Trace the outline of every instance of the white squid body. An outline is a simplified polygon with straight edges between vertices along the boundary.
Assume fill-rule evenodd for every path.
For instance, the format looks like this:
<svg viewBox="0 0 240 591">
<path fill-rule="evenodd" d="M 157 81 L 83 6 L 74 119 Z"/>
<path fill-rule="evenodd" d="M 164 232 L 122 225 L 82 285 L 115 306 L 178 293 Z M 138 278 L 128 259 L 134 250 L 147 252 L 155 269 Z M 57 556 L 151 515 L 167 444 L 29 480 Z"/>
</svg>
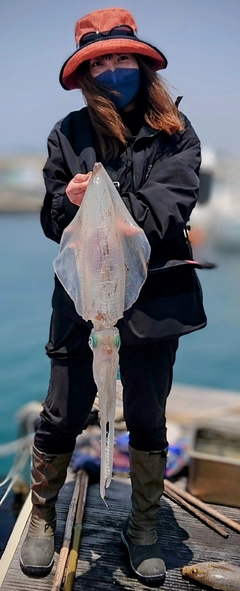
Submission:
<svg viewBox="0 0 240 591">
<path fill-rule="evenodd" d="M 103 499 L 105 495 L 105 488 L 109 486 L 112 476 L 114 437 L 114 427 L 116 396 L 116 381 L 118 365 L 118 352 L 120 344 L 119 330 L 114 326 L 124 313 L 136 300 L 147 276 L 147 270 L 150 253 L 150 246 L 143 231 L 132 218 L 110 178 L 101 163 L 96 163 L 81 205 L 75 217 L 63 233 L 59 253 L 53 263 L 55 272 L 66 291 L 74 302 L 77 313 L 86 321 L 90 320 L 93 325 L 89 341 L 93 354 L 93 374 L 98 391 L 101 427 L 101 460 L 100 493 Z"/>
</svg>

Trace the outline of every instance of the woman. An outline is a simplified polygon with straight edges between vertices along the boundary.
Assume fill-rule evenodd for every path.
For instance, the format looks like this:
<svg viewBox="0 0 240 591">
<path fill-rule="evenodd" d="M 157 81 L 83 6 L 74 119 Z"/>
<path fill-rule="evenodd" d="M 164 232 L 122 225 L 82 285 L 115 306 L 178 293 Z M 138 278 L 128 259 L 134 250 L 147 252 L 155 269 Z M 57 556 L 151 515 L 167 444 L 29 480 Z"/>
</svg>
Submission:
<svg viewBox="0 0 240 591">
<path fill-rule="evenodd" d="M 136 37 L 136 24 L 131 14 L 124 9 L 112 8 L 91 13 L 77 22 L 75 31 L 77 50 L 63 65 L 60 75 L 60 84 L 67 90 L 80 88 L 86 101 L 86 107 L 70 114 L 55 126 L 48 139 L 49 156 L 44 169 L 46 194 L 41 213 L 41 223 L 47 237 L 59 243 L 63 231 L 73 218 L 82 201 L 95 161 L 101 161 L 118 188 L 122 199 L 135 220 L 144 230 L 151 246 L 151 256 L 148 276 L 137 301 L 118 323 L 121 338 L 120 369 L 123 392 L 124 414 L 129 435 L 132 493 L 132 506 L 129 518 L 123 529 L 122 540 L 128 551 L 132 570 L 141 581 L 148 584 L 163 582 L 166 570 L 156 532 L 157 516 L 162 493 L 167 450 L 165 412 L 166 400 L 171 388 L 173 368 L 179 337 L 206 326 L 200 285 L 194 270 L 185 226 L 197 199 L 199 182 L 198 176 L 201 158 L 199 140 L 186 117 L 178 111 L 157 71 L 167 66 L 167 61 L 161 51 Z M 22 547 L 21 568 L 28 575 L 43 576 L 51 570 L 53 562 L 56 498 L 64 481 L 77 436 L 84 428 L 96 394 L 96 388 L 92 374 L 92 353 L 87 343 L 92 323 L 87 323 L 77 314 L 73 304 L 56 277 L 52 303 L 53 309 L 47 353 L 51 360 L 51 375 L 48 393 L 34 442 L 32 469 L 32 515 L 27 537 Z"/>
</svg>

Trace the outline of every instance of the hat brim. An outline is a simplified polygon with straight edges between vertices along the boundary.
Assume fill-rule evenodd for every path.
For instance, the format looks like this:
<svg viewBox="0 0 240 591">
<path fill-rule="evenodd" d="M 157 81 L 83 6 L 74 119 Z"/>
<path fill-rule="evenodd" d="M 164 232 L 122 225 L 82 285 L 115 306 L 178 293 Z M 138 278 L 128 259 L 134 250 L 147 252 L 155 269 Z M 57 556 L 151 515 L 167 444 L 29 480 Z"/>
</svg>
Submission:
<svg viewBox="0 0 240 591">
<path fill-rule="evenodd" d="M 61 69 L 59 77 L 60 83 L 65 90 L 79 89 L 80 87 L 79 80 L 77 74 L 77 69 L 83 62 L 105 54 L 116 53 L 136 53 L 147 57 L 151 60 L 153 69 L 156 71 L 167 68 L 167 59 L 158 49 L 151 45 L 140 40 L 127 37 L 121 38 L 110 38 L 97 40 L 79 49 L 66 60 Z"/>
</svg>

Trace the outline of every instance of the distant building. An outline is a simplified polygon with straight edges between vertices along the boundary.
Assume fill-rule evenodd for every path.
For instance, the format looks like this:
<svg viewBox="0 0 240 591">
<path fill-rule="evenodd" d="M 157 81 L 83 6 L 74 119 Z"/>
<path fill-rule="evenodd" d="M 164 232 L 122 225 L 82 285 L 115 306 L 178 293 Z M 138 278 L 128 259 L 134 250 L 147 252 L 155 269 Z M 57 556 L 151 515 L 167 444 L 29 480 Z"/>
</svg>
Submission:
<svg viewBox="0 0 240 591">
<path fill-rule="evenodd" d="M 44 164 L 44 157 L 32 154 L 17 155 L 13 155 L 4 157 L 0 157 L 0 213 L 15 212 L 39 211 L 44 197 L 45 190 L 42 173 L 42 169 Z"/>
</svg>

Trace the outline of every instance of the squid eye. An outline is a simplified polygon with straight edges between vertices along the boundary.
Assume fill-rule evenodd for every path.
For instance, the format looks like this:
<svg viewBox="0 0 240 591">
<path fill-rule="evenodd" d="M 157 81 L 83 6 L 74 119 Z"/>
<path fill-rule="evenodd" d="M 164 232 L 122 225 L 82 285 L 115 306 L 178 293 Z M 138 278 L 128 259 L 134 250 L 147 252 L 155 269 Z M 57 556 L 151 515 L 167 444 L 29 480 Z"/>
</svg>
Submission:
<svg viewBox="0 0 240 591">
<path fill-rule="evenodd" d="M 89 345 L 91 349 L 96 348 L 99 343 L 99 340 L 96 334 L 94 333 L 92 333 L 89 338 Z"/>
<path fill-rule="evenodd" d="M 120 335 L 118 334 L 116 334 L 114 338 L 114 346 L 118 348 L 120 347 Z"/>
</svg>

